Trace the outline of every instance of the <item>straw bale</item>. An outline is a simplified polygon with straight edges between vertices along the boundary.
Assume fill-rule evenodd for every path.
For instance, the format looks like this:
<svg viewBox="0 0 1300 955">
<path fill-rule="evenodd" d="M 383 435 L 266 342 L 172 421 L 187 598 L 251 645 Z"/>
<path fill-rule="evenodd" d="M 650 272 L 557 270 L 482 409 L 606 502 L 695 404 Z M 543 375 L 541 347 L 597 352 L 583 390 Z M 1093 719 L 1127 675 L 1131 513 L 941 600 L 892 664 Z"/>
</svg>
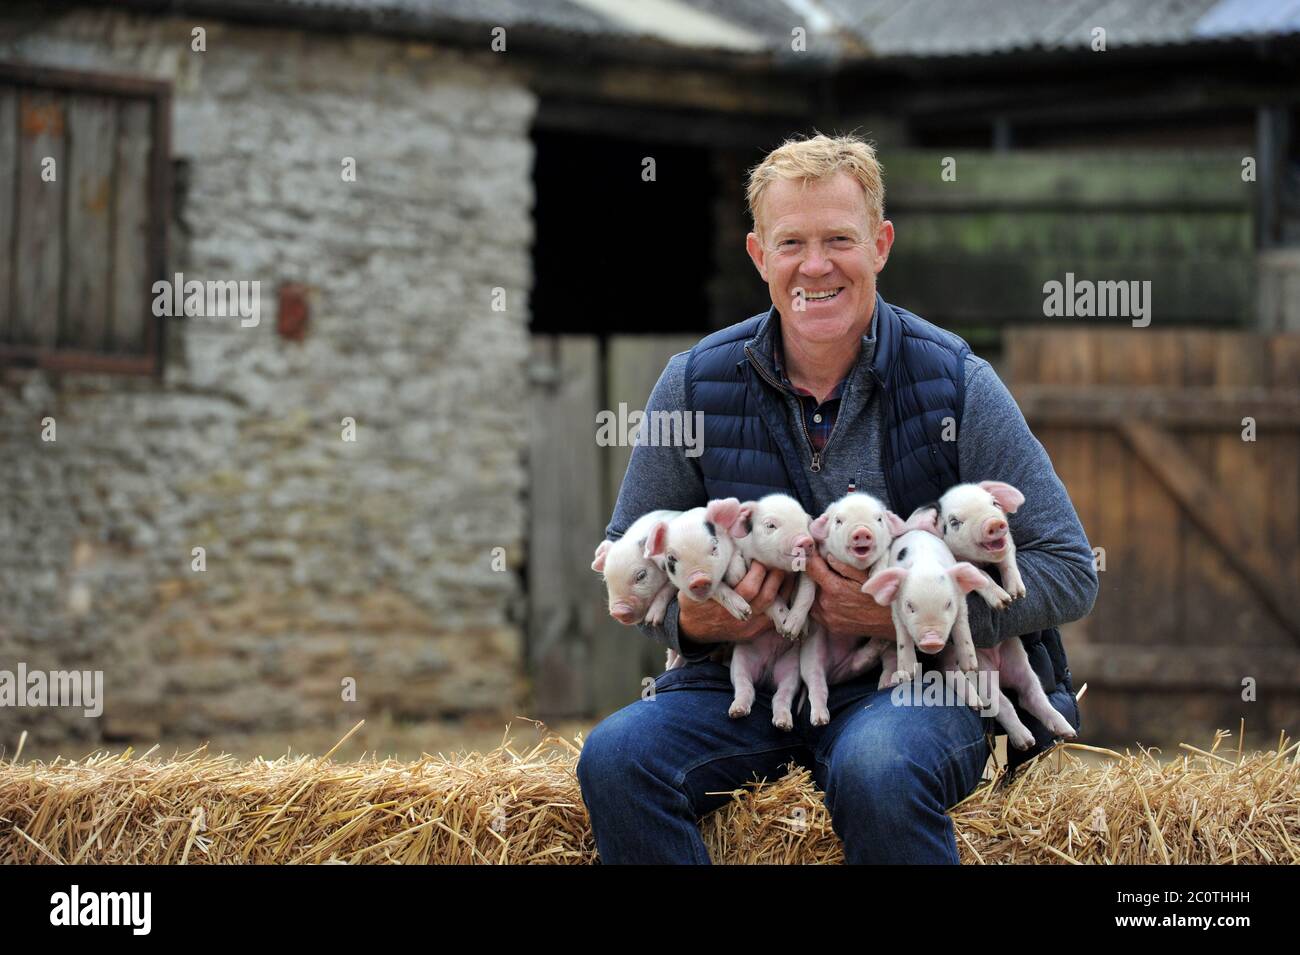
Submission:
<svg viewBox="0 0 1300 955">
<path fill-rule="evenodd" d="M 293 863 L 592 864 L 597 857 L 575 774 L 581 735 L 572 741 L 552 735 L 527 752 L 516 752 L 508 740 L 487 754 L 425 755 L 416 762 L 370 759 L 342 763 L 327 755 L 241 761 L 201 749 L 172 758 L 96 753 L 80 760 L 0 762 L 0 863 Z M 962 860 L 969 863 L 1300 863 L 1300 753 L 1285 737 L 1269 752 L 1220 751 L 1228 733 L 1220 732 L 1208 750 L 1186 745 L 1174 760 L 1147 749 L 1123 753 L 1067 743 L 1039 757 L 1009 779 L 1003 776 L 982 785 L 952 811 Z M 721 863 L 839 863 L 843 855 L 822 800 L 807 771 L 795 766 L 782 779 L 737 790 L 729 804 L 700 823 L 712 858 Z M 1083 751 L 1104 754 L 1102 761 L 1079 759 Z"/>
</svg>

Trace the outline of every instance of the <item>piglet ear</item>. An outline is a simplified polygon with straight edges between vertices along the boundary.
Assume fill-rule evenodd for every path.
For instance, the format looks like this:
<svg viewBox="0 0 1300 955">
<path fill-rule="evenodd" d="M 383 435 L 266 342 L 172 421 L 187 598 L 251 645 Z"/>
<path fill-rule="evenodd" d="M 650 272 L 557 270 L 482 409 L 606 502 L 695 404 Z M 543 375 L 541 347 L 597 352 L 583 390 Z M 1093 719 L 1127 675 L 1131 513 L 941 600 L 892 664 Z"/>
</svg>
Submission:
<svg viewBox="0 0 1300 955">
<path fill-rule="evenodd" d="M 892 511 L 886 510 L 885 515 L 886 524 L 891 536 L 896 537 L 900 536 L 908 530 L 906 523 L 901 517 Z"/>
<path fill-rule="evenodd" d="M 668 522 L 660 521 L 653 526 L 647 538 L 643 555 L 647 560 L 663 555 L 666 550 L 666 540 L 668 529 Z"/>
<path fill-rule="evenodd" d="M 828 539 L 829 511 L 810 522 L 809 531 L 813 538 L 822 543 Z"/>
<path fill-rule="evenodd" d="M 598 546 L 595 551 L 594 558 L 590 568 L 594 571 L 599 572 L 604 572 L 606 556 L 608 551 L 612 545 L 610 541 L 604 540 Z"/>
<path fill-rule="evenodd" d="M 710 500 L 706 507 L 705 520 L 725 530 L 729 528 L 736 520 L 741 508 L 740 500 L 732 498 Z"/>
<path fill-rule="evenodd" d="M 985 586 L 991 583 L 991 579 L 981 570 L 970 563 L 963 561 L 955 564 L 946 571 L 951 579 L 955 582 L 962 594 L 966 594 Z"/>
<path fill-rule="evenodd" d="M 880 606 L 888 605 L 894 601 L 902 584 L 907 579 L 908 569 L 900 567 L 892 567 L 875 574 L 862 585 L 862 592 L 871 595 Z"/>
<path fill-rule="evenodd" d="M 1004 482 L 990 481 L 980 482 L 979 486 L 990 493 L 1006 513 L 1015 513 L 1020 506 L 1025 502 L 1025 497 L 1018 489 Z"/>
<path fill-rule="evenodd" d="M 753 514 L 757 505 L 753 502 L 746 502 L 740 506 L 737 515 L 727 529 L 728 534 L 734 538 L 742 538 L 749 535 Z"/>
<path fill-rule="evenodd" d="M 937 536 L 941 536 L 939 526 L 939 512 L 936 506 L 926 506 L 917 509 L 912 513 L 904 524 L 904 532 L 914 530 L 924 530 Z"/>
</svg>

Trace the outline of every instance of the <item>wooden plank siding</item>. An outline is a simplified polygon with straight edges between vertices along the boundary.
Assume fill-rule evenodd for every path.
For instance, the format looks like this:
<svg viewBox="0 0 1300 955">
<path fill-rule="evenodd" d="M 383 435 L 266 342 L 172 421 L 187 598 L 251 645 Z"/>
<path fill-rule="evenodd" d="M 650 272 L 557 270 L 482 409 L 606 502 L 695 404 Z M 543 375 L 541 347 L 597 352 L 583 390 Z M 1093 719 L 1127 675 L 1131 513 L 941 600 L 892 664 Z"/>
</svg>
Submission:
<svg viewBox="0 0 1300 955">
<path fill-rule="evenodd" d="M 1292 600 L 1300 584 L 1300 336 L 1200 330 L 1032 328 L 1009 329 L 1005 337 L 1009 385 L 1076 505 L 1092 546 L 1105 548 L 1106 564 L 1096 605 L 1089 618 L 1066 628 L 1066 647 L 1077 683 L 1090 682 L 1085 722 L 1098 739 L 1164 741 L 1195 723 L 1203 733 L 1247 719 L 1248 727 L 1275 734 L 1300 707 L 1300 615 Z M 1241 700 L 1242 679 L 1257 679 L 1262 705 L 1252 708 Z M 1243 417 L 1257 422 L 1256 440 L 1243 440 Z"/>
<path fill-rule="evenodd" d="M 161 372 L 163 319 L 152 315 L 152 283 L 166 276 L 166 226 L 170 211 L 170 88 L 166 83 L 130 77 L 72 72 L 0 63 L 0 182 L 5 183 L 0 210 L 0 363 L 75 370 L 152 374 Z"/>
<path fill-rule="evenodd" d="M 1073 273 L 1077 280 L 1151 281 L 1152 315 L 1158 326 L 1173 323 L 1234 324 L 1252 316 L 1255 279 L 1253 185 L 1241 181 L 1240 156 L 1177 153 L 956 153 L 955 181 L 942 179 L 944 153 L 882 150 L 881 159 L 886 171 L 886 215 L 894 222 L 897 238 L 879 285 L 884 296 L 941 325 L 961 330 L 1043 320 L 1044 284 Z M 1080 318 L 1072 321 L 1100 323 L 1114 319 Z"/>
</svg>

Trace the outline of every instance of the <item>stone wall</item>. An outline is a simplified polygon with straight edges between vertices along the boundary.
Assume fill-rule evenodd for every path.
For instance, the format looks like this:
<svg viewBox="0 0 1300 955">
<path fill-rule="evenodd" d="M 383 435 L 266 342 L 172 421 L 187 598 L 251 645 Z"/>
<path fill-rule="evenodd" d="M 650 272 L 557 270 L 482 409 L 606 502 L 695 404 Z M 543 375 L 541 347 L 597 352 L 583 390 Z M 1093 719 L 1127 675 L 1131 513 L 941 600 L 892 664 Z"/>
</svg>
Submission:
<svg viewBox="0 0 1300 955">
<path fill-rule="evenodd" d="M 343 723 L 384 710 L 408 718 L 515 712 L 522 693 L 519 565 L 524 534 L 525 424 L 532 149 L 528 136 L 536 98 L 496 54 L 458 53 L 420 44 L 83 10 L 22 31 L 0 18 L 0 60 L 161 77 L 174 83 L 173 157 L 182 164 L 168 269 L 199 280 L 260 280 L 261 325 L 245 329 L 235 317 L 170 319 L 164 380 L 8 370 L 0 381 L 0 669 L 103 669 L 105 715 L 87 720 L 76 710 L 0 708 L 0 741 L 10 747 L 23 727 L 40 739 L 97 740 Z M 284 340 L 275 331 L 275 288 L 290 280 L 308 287 L 312 317 L 303 342 Z M 57 441 L 40 440 L 40 420 L 56 419 Z M 206 52 L 190 50 L 194 26 L 206 27 Z M 357 679 L 357 702 L 341 701 L 343 678 Z M 357 182 L 342 181 L 344 156 L 356 159 Z M 190 569 L 195 546 L 206 548 L 206 571 Z M 493 287 L 505 288 L 507 310 L 491 309 Z M 356 419 L 356 442 L 341 439 L 345 416 Z M 503 547 L 507 569 L 493 570 L 492 549 Z"/>
</svg>

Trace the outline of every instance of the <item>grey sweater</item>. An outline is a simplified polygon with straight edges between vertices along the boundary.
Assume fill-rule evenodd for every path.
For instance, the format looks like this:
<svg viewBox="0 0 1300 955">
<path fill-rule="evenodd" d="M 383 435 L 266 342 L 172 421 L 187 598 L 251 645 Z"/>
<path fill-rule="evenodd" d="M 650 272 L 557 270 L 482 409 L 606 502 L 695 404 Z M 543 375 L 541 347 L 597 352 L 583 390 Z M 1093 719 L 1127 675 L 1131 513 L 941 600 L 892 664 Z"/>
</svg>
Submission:
<svg viewBox="0 0 1300 955">
<path fill-rule="evenodd" d="M 975 645 L 989 647 L 1008 637 L 1050 628 L 1086 616 L 1099 590 L 1091 549 L 1073 506 L 1044 448 L 1030 431 L 1014 399 L 988 362 L 972 354 L 966 361 L 966 397 L 957 435 L 960 481 L 1002 480 L 1016 486 L 1027 501 L 1009 520 L 1027 597 L 996 613 L 975 593 L 967 597 L 971 630 Z M 802 451 L 806 474 L 815 498 L 815 516 L 848 491 L 850 483 L 896 508 L 889 497 L 881 464 L 882 409 L 879 393 L 869 369 L 874 354 L 875 338 L 867 335 L 842 395 L 840 408 L 818 472 L 810 471 L 811 451 L 800 424 L 800 406 L 794 394 L 784 392 L 788 436 Z M 634 447 L 605 536 L 616 541 L 638 516 L 655 509 L 685 510 L 708 503 L 698 459 L 686 455 L 687 448 L 647 444 Z M 685 378 L 687 352 L 670 357 L 647 402 L 646 414 L 656 411 L 686 411 Z M 639 625 L 643 633 L 697 661 L 719 645 L 696 642 L 678 632 L 678 603 L 675 597 L 661 626 Z M 755 351 L 776 380 L 780 380 L 772 363 L 770 341 L 760 340 Z M 776 334 L 776 322 L 768 323 L 767 335 Z"/>
</svg>

